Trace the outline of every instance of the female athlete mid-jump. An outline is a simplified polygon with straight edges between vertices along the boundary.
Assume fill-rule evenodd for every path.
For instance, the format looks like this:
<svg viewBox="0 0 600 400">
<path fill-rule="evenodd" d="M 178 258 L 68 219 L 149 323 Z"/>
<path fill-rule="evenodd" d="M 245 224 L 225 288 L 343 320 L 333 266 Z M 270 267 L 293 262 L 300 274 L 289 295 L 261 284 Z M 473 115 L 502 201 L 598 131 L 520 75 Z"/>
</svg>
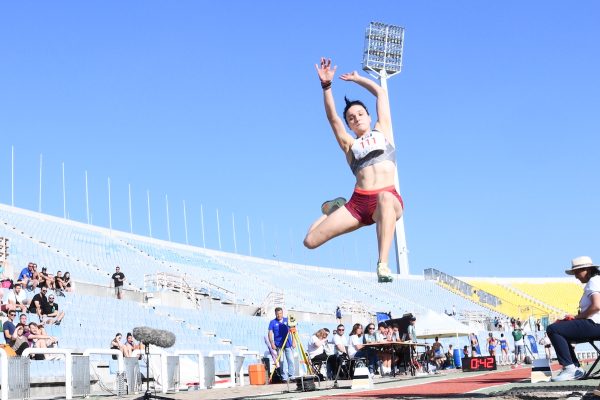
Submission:
<svg viewBox="0 0 600 400">
<path fill-rule="evenodd" d="M 323 203 L 321 216 L 311 225 L 304 240 L 304 245 L 312 250 L 335 237 L 375 223 L 377 233 L 379 257 L 377 264 L 378 282 L 391 282 L 392 278 L 388 263 L 388 259 L 396 222 L 403 214 L 403 202 L 394 185 L 396 169 L 395 149 L 392 143 L 391 130 L 391 119 L 387 92 L 372 80 L 361 76 L 356 71 L 339 76 L 342 80 L 356 83 L 366 89 L 376 97 L 377 120 L 372 130 L 371 126 L 372 120 L 366 107 L 361 101 L 344 99 L 346 103 L 343 113 L 344 120 L 356 138 L 347 132 L 341 119 L 336 111 L 332 90 L 332 83 L 337 67 L 332 67 L 330 59 L 321 58 L 320 66 L 315 64 L 322 87 L 326 115 L 338 143 L 356 179 L 354 191 L 349 202 L 340 197 Z"/>
</svg>

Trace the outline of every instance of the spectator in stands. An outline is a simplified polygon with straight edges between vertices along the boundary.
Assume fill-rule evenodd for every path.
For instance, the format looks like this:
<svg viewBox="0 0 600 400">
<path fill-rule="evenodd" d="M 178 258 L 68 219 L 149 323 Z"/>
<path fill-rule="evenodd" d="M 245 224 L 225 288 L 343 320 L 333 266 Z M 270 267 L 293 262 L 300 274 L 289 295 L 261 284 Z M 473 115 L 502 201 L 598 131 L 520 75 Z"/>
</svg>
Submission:
<svg viewBox="0 0 600 400">
<path fill-rule="evenodd" d="M 328 332 L 324 329 L 320 329 L 313 334 L 309 340 L 307 348 L 308 355 L 310 359 L 313 366 L 320 365 L 326 363 L 328 356 L 325 350 L 325 347 L 327 343 L 328 336 Z M 329 379 L 332 375 L 328 369 L 327 374 Z M 320 370 L 315 372 L 320 373 Z"/>
<path fill-rule="evenodd" d="M 524 356 L 525 349 L 524 334 L 520 324 L 517 320 L 515 330 L 513 330 L 512 335 L 514 340 L 515 350 L 515 359 L 514 364 L 522 364 Z"/>
<path fill-rule="evenodd" d="M 54 279 L 56 289 L 60 291 L 64 291 L 66 288 L 66 287 L 63 276 L 62 275 L 62 271 L 57 271 L 56 275 Z"/>
<path fill-rule="evenodd" d="M 16 327 L 14 332 L 12 336 L 13 342 L 11 347 L 19 357 L 22 355 L 23 351 L 29 347 L 28 337 L 24 333 L 25 326 L 20 325 Z"/>
<path fill-rule="evenodd" d="M 64 311 L 59 310 L 59 304 L 55 303 L 55 299 L 54 294 L 49 294 L 47 302 L 45 305 L 42 305 L 42 314 L 44 318 L 46 323 L 51 324 L 60 325 L 61 322 L 65 315 Z"/>
<path fill-rule="evenodd" d="M 340 306 L 337 306 L 336 311 L 336 319 L 338 324 L 341 324 L 342 322 L 342 312 Z"/>
<path fill-rule="evenodd" d="M 516 329 L 516 319 L 513 317 L 511 317 L 510 320 L 510 324 L 513 330 Z"/>
<path fill-rule="evenodd" d="M 45 287 L 40 289 L 40 292 L 33 297 L 29 307 L 29 312 L 34 313 L 39 316 L 39 321 L 42 322 L 43 314 L 42 310 L 47 306 L 48 301 L 46 295 L 48 289 Z"/>
<path fill-rule="evenodd" d="M 541 327 L 541 320 L 539 319 L 537 319 L 535 323 L 536 331 L 538 332 L 542 330 Z"/>
<path fill-rule="evenodd" d="M 72 280 L 71 279 L 70 272 L 66 271 L 63 276 L 63 281 L 65 285 L 65 291 L 68 292 L 72 292 L 73 288 Z"/>
<path fill-rule="evenodd" d="M 54 277 L 47 272 L 47 267 L 42 267 L 42 271 L 38 273 L 39 283 L 39 287 L 48 287 L 46 288 L 54 289 Z"/>
<path fill-rule="evenodd" d="M 43 325 L 39 325 L 33 322 L 29 324 L 30 333 L 28 339 L 30 347 L 41 348 L 55 347 L 58 343 L 58 339 L 53 336 L 47 335 L 44 329 L 43 330 Z M 37 355 L 34 359 L 45 359 L 44 355 Z"/>
<path fill-rule="evenodd" d="M 115 292 L 117 299 L 122 299 L 122 292 L 125 279 L 126 279 L 124 274 L 121 271 L 119 266 L 116 266 L 115 271 L 115 272 L 111 277 L 115 291 Z"/>
<path fill-rule="evenodd" d="M 501 354 L 500 365 L 507 365 L 510 363 L 509 356 L 509 347 L 508 342 L 505 337 L 503 332 L 500 336 L 499 342 L 501 349 Z"/>
<path fill-rule="evenodd" d="M 590 257 L 582 256 L 571 260 L 571 269 L 564 271 L 570 275 L 574 275 L 581 283 L 585 284 L 584 291 L 579 303 L 579 313 L 574 316 L 569 316 L 548 326 L 546 332 L 556 353 L 557 359 L 563 368 L 559 375 L 554 377 L 552 381 L 567 381 L 581 378 L 584 374 L 571 343 L 578 343 L 596 340 L 600 335 L 600 274 L 599 267 L 595 265 Z"/>
<path fill-rule="evenodd" d="M 27 307 L 30 303 L 24 290 L 22 290 L 22 284 L 18 282 L 14 284 L 13 290 L 9 292 L 8 297 L 8 308 L 16 310 L 19 309 L 23 312 L 27 312 Z"/>
<path fill-rule="evenodd" d="M 28 325 L 27 318 L 27 314 L 23 313 L 19 315 L 19 323 L 15 326 L 24 326 Z"/>
<path fill-rule="evenodd" d="M 34 273 L 34 269 L 35 263 L 30 262 L 27 267 L 22 270 L 19 275 L 17 281 L 21 282 L 26 289 L 31 291 L 38 286 L 38 282 L 33 279 Z"/>
<path fill-rule="evenodd" d="M 14 344 L 13 334 L 14 334 L 16 328 L 14 324 L 14 320 L 16 315 L 16 311 L 12 310 L 7 313 L 7 320 L 3 324 L 3 328 L 5 343 L 12 347 Z"/>
<path fill-rule="evenodd" d="M 273 350 L 275 350 L 278 354 L 282 351 L 284 355 L 281 359 L 285 358 L 287 366 L 287 372 L 284 371 L 282 362 L 281 361 L 278 369 L 281 377 L 285 381 L 293 380 L 294 372 L 294 363 L 293 350 L 296 346 L 295 340 L 293 335 L 288 335 L 289 330 L 288 319 L 283 316 L 283 311 L 281 307 L 277 307 L 275 310 L 275 318 L 270 321 L 268 332 L 269 341 Z"/>
<path fill-rule="evenodd" d="M 498 343 L 492 332 L 491 331 L 488 335 L 487 342 L 489 354 L 490 356 L 495 357 L 496 355 L 496 348 Z"/>
</svg>

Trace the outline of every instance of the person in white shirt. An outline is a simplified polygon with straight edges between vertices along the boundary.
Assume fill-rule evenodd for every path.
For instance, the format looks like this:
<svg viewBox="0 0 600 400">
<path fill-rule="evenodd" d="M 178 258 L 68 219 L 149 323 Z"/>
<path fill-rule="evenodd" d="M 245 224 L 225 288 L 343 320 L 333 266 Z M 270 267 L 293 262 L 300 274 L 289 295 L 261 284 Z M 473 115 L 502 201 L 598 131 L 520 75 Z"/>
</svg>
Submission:
<svg viewBox="0 0 600 400">
<path fill-rule="evenodd" d="M 337 328 L 333 338 L 334 342 L 334 353 L 338 356 L 343 355 L 347 355 L 347 348 L 346 350 L 348 344 L 347 339 L 344 335 L 345 331 L 345 328 L 343 324 L 339 324 Z"/>
<path fill-rule="evenodd" d="M 307 350 L 311 363 L 314 367 L 317 365 L 321 365 L 327 361 L 328 356 L 325 350 L 325 346 L 327 345 L 328 341 L 328 332 L 322 328 L 313 334 L 308 343 Z M 330 368 L 327 368 L 327 376 L 330 377 L 331 373 Z M 320 373 L 320 367 L 318 372 L 317 370 L 316 373 Z"/>
<path fill-rule="evenodd" d="M 332 357 L 334 361 L 332 363 L 332 369 L 336 375 L 340 365 L 344 359 L 349 359 L 347 351 L 348 341 L 346 336 L 344 336 L 345 332 L 345 328 L 343 324 L 339 324 L 333 334 L 334 352 L 335 357 Z"/>
<path fill-rule="evenodd" d="M 21 283 L 15 283 L 12 291 L 8 293 L 7 299 L 9 307 L 10 308 L 15 310 L 20 309 L 22 313 L 27 313 L 27 307 L 30 302 L 27 298 L 27 295 L 23 289 L 22 291 L 22 287 Z"/>
<path fill-rule="evenodd" d="M 326 359 L 325 346 L 327 342 L 327 333 L 324 329 L 320 329 L 313 334 L 309 341 L 307 349 L 308 354 L 311 361 L 322 361 Z"/>
<path fill-rule="evenodd" d="M 351 359 L 358 358 L 368 358 L 368 365 L 369 373 L 373 375 L 375 368 L 375 364 L 377 361 L 375 354 L 374 349 L 368 349 L 365 345 L 363 327 L 360 323 L 355 323 L 350 334 L 348 346 L 348 354 Z"/>
<path fill-rule="evenodd" d="M 596 340 L 600 337 L 600 271 L 598 266 L 594 265 L 590 257 L 584 256 L 571 260 L 571 269 L 564 271 L 569 275 L 574 275 L 581 283 L 585 284 L 584 291 L 579 304 L 579 313 L 574 316 L 568 316 L 548 326 L 547 333 L 554 348 L 559 362 L 563 368 L 561 372 L 551 380 L 554 381 L 566 381 L 579 379 L 584 376 L 584 371 L 580 366 L 573 347 L 570 343 L 578 343 Z M 600 387 L 595 390 L 600 394 Z"/>
</svg>

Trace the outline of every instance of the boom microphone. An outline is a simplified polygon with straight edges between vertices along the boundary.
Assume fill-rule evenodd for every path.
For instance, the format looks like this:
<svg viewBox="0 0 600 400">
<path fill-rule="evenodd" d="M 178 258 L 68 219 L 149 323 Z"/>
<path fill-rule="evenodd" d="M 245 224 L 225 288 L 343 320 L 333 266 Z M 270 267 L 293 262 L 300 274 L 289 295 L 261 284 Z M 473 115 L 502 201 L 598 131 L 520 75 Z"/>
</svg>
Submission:
<svg viewBox="0 0 600 400">
<path fill-rule="evenodd" d="M 143 326 L 134 328 L 132 333 L 135 339 L 142 342 L 146 345 L 154 345 L 163 348 L 167 348 L 171 347 L 175 344 L 176 338 L 175 334 L 169 331 L 157 329 L 152 328 Z"/>
</svg>

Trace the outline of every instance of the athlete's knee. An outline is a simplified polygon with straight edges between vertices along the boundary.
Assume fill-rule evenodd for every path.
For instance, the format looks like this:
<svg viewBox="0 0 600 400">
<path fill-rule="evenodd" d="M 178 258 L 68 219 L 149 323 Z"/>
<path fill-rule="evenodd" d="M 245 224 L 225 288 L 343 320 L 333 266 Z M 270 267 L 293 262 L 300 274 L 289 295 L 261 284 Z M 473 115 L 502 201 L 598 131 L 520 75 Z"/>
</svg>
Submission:
<svg viewBox="0 0 600 400">
<path fill-rule="evenodd" d="M 311 249 L 315 249 L 319 245 L 310 233 L 304 239 L 303 243 L 306 248 Z"/>
</svg>

